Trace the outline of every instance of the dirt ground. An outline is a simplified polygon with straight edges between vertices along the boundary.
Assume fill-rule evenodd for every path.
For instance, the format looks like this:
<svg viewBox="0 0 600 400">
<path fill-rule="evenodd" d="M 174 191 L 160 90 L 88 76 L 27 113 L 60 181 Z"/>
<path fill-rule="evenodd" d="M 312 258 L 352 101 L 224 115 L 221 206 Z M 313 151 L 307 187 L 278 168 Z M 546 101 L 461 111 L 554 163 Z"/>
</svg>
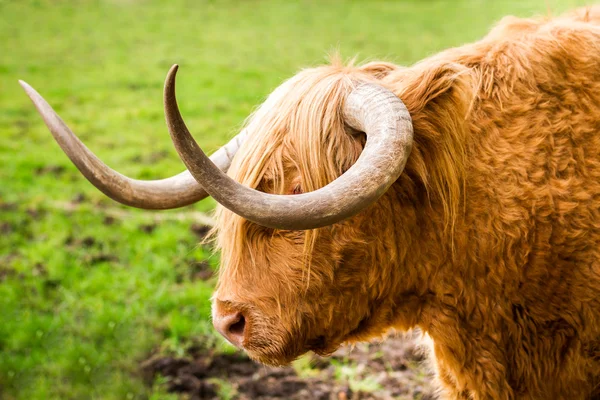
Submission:
<svg viewBox="0 0 600 400">
<path fill-rule="evenodd" d="M 412 337 L 390 337 L 381 343 L 373 344 L 359 344 L 353 348 L 344 347 L 328 358 L 313 356 L 307 366 L 295 369 L 291 367 L 279 368 L 266 367 L 255 363 L 242 353 L 226 354 L 215 354 L 210 351 L 201 351 L 200 346 L 190 348 L 185 357 L 153 356 L 142 363 L 142 368 L 150 383 L 160 376 L 170 392 L 180 393 L 184 399 L 218 399 L 219 388 L 225 383 L 229 388 L 229 397 L 241 400 L 258 399 L 262 400 L 279 399 L 302 400 L 340 400 L 435 399 L 430 377 L 421 353 Z"/>
</svg>

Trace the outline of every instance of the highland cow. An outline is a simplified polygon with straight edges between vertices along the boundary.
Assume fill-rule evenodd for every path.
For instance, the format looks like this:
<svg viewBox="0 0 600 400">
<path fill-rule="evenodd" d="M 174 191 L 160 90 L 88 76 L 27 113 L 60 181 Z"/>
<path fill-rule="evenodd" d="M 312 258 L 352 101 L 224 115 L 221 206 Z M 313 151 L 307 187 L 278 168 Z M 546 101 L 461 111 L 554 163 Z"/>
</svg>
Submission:
<svg viewBox="0 0 600 400">
<path fill-rule="evenodd" d="M 190 204 L 211 194 L 219 203 L 215 236 L 223 258 L 212 306 L 214 325 L 224 336 L 261 363 L 284 365 L 310 350 L 327 355 L 343 343 L 368 340 L 392 329 L 405 330 L 418 327 L 431 338 L 433 364 L 443 397 L 455 399 L 585 399 L 600 395 L 600 8 L 588 8 L 554 19 L 505 18 L 481 41 L 443 52 L 407 68 L 384 62 L 345 66 L 335 59 L 330 65 L 304 70 L 280 86 L 248 120 L 241 134 L 208 159 L 190 136 L 177 108 L 174 92 L 176 67 L 170 71 L 165 87 L 165 112 L 174 144 L 189 171 L 168 179 L 148 182 L 130 179 L 109 169 L 85 147 L 31 87 L 23 85 L 63 149 L 92 184 L 119 202 L 140 208 L 171 208 Z"/>
</svg>

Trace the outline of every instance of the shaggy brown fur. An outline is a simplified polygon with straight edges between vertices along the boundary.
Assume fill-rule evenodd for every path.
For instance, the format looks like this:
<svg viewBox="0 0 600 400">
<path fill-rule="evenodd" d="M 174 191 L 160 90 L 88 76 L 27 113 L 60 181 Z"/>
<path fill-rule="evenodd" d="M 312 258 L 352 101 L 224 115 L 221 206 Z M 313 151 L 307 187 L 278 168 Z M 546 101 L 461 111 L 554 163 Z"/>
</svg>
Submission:
<svg viewBox="0 0 600 400">
<path fill-rule="evenodd" d="M 344 342 L 367 340 L 394 328 L 405 330 L 418 326 L 432 338 L 436 372 L 445 399 L 584 399 L 600 395 L 600 8 L 588 8 L 553 20 L 504 18 L 482 41 L 444 52 L 408 68 L 377 62 L 358 67 L 334 64 L 303 71 L 276 90 L 246 124 L 251 136 L 236 156 L 229 174 L 241 183 L 269 192 L 291 194 L 318 189 L 337 177 L 356 161 L 365 139 L 345 129 L 340 111 L 345 97 L 358 82 L 375 81 L 393 91 L 407 106 L 414 120 L 415 144 L 404 174 L 377 203 L 345 222 L 310 232 L 277 231 L 259 227 L 222 208 L 218 212 L 217 240 L 222 252 L 222 265 L 214 303 L 215 311 L 242 310 L 246 318 L 244 347 L 254 359 L 271 364 L 285 364 L 309 350 L 327 354 Z"/>
</svg>

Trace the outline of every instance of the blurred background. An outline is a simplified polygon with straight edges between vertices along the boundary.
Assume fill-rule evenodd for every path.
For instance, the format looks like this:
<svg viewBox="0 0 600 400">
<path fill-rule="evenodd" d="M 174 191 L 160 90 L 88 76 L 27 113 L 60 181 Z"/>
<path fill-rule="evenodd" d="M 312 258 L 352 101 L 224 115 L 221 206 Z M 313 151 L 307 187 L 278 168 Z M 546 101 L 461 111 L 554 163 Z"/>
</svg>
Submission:
<svg viewBox="0 0 600 400">
<path fill-rule="evenodd" d="M 382 344 L 343 349 L 327 360 L 306 356 L 284 370 L 258 366 L 224 343 L 211 328 L 209 300 L 219 259 L 209 247 L 198 244 L 209 228 L 214 204 L 210 199 L 187 208 L 165 212 L 145 212 L 118 205 L 102 195 L 83 178 L 54 141 L 16 80 L 23 79 L 35 87 L 80 137 L 103 161 L 127 175 L 142 179 L 167 177 L 183 170 L 165 128 L 162 107 L 162 85 L 167 70 L 173 63 L 179 63 L 178 98 L 186 122 L 204 149 L 213 151 L 235 134 L 246 116 L 280 83 L 301 68 L 326 62 L 328 53 L 338 50 L 344 58 L 356 56 L 358 61 L 385 60 L 406 65 L 444 49 L 477 40 L 503 15 L 554 15 L 587 2 L 572 0 L 463 0 L 349 1 L 49 0 L 0 0 L 0 399 L 128 399 L 231 398 L 340 399 L 432 398 L 429 377 L 411 341 L 396 337 Z"/>
</svg>

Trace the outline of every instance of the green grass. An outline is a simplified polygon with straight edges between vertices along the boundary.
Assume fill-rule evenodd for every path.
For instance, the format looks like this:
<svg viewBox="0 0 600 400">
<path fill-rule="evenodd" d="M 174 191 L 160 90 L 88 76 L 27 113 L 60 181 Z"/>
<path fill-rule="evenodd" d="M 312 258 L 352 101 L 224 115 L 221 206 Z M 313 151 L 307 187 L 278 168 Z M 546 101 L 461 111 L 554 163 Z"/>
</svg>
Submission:
<svg viewBox="0 0 600 400">
<path fill-rule="evenodd" d="M 127 209 L 109 201 L 83 179 L 56 145 L 16 81 L 23 78 L 39 90 L 89 146 L 110 165 L 136 178 L 166 177 L 182 170 L 164 127 L 161 101 L 163 78 L 172 63 L 180 63 L 178 94 L 183 114 L 201 144 L 211 151 L 231 137 L 244 119 L 272 89 L 300 68 L 323 62 L 327 52 L 337 49 L 346 57 L 357 55 L 359 60 L 384 59 L 406 65 L 448 47 L 479 39 L 497 19 L 508 13 L 524 16 L 546 13 L 546 2 L 554 14 L 587 1 L 529 0 L 417 0 L 397 2 L 325 1 L 290 2 L 286 1 L 104 0 L 0 0 L 0 399 L 88 399 L 166 398 L 159 385 L 144 386 L 137 365 L 154 349 L 177 352 L 190 338 L 205 337 L 216 343 L 209 322 L 211 283 L 190 278 L 190 262 L 209 258 L 209 251 L 199 246 L 190 228 L 194 211 L 209 211 L 215 205 L 210 199 L 184 210 L 188 218 L 160 221 L 154 230 L 148 228 L 157 214 Z M 121 213 L 113 224 L 106 220 L 106 208 Z M 85 199 L 73 209 L 64 206 L 82 194 Z"/>
</svg>

